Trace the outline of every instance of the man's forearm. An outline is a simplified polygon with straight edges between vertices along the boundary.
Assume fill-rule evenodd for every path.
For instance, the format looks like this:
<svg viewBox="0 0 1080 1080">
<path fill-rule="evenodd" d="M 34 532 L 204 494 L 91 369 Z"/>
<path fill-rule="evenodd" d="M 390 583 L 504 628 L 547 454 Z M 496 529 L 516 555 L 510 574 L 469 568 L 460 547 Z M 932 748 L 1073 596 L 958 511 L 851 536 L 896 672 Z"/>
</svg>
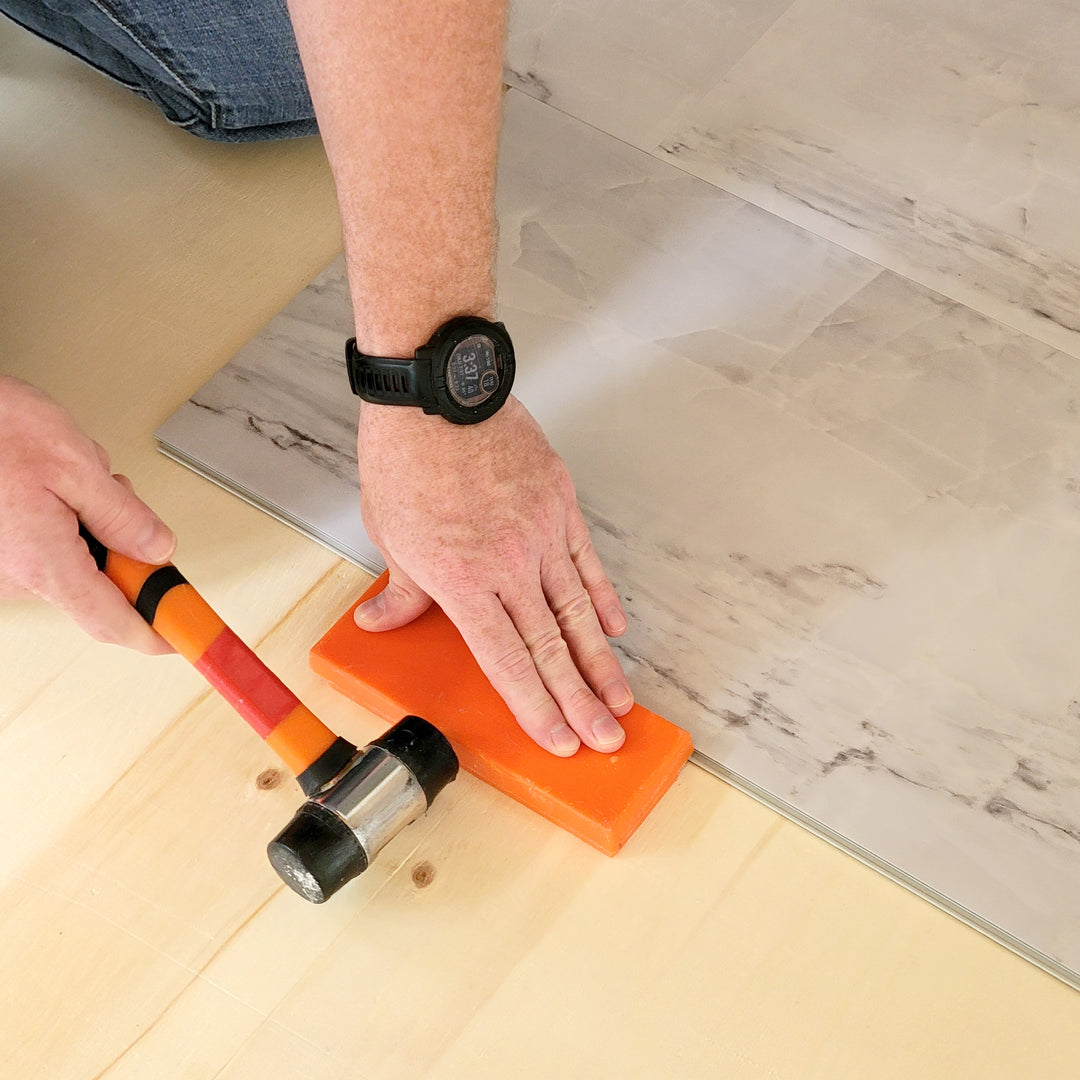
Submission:
<svg viewBox="0 0 1080 1080">
<path fill-rule="evenodd" d="M 338 189 L 359 348 L 374 355 L 409 356 L 445 320 L 460 313 L 493 316 L 494 184 L 501 97 L 505 0 L 288 0 L 321 131 Z"/>
<path fill-rule="evenodd" d="M 414 408 L 363 404 L 358 429 L 359 478 L 365 525 L 386 560 L 391 575 L 386 589 L 354 615 L 365 630 L 391 630 L 418 617 L 435 600 L 447 613 L 523 729 L 540 745 L 561 757 L 574 753 L 582 741 L 597 751 L 614 752 L 625 736 L 616 719 L 632 707 L 632 693 L 604 634 L 622 633 L 626 615 L 592 545 L 567 471 L 524 406 L 512 394 L 496 414 L 476 425 L 457 425 Z M 494 315 L 494 186 L 501 92 L 505 0 L 289 0 L 306 73 L 338 189 L 359 347 L 366 354 L 407 357 L 453 315 Z"/>
</svg>

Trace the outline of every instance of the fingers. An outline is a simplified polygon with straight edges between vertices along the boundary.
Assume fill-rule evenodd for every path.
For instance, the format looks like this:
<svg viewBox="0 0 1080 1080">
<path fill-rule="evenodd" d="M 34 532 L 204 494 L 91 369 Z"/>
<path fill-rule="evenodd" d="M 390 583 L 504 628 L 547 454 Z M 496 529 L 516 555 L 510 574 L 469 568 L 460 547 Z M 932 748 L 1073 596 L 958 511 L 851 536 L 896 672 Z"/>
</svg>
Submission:
<svg viewBox="0 0 1080 1080">
<path fill-rule="evenodd" d="M 390 575 L 388 583 L 384 590 L 357 608 L 353 615 L 357 625 L 366 630 L 381 631 L 396 629 L 414 620 L 430 607 L 433 599 L 411 580 L 391 559 L 387 559 Z"/>
<path fill-rule="evenodd" d="M 505 607 L 496 596 L 457 604 L 446 602 L 443 609 L 459 629 L 478 663 L 526 732 L 540 745 L 561 757 L 575 753 L 582 741 L 600 752 L 612 752 L 622 745 L 625 735 L 611 713 L 624 714 L 633 705 L 629 686 L 604 637 L 590 599 L 569 560 L 554 591 L 564 598 L 554 613 L 541 594 L 533 603 Z M 389 558 L 390 579 L 384 590 L 357 608 L 353 618 L 361 628 L 373 631 L 393 630 L 412 621 L 429 608 L 433 599 Z M 588 671 L 592 688 L 580 674 Z"/>
<path fill-rule="evenodd" d="M 120 553 L 142 561 L 156 564 L 168 562 L 175 550 L 176 540 L 172 532 L 135 494 L 128 478 L 108 475 L 106 455 L 104 468 L 96 468 L 89 463 L 69 469 L 58 479 L 53 488 L 55 494 L 70 506 L 93 535 L 108 547 Z"/>
<path fill-rule="evenodd" d="M 43 596 L 69 615 L 87 633 L 100 642 L 120 645 L 150 655 L 163 655 L 173 652 L 173 648 L 145 622 L 110 581 L 91 562 L 94 575 L 78 576 L 74 573 L 59 577 L 57 582 L 61 590 L 54 598 Z"/>
<path fill-rule="evenodd" d="M 604 571 L 602 564 L 589 535 L 588 529 L 576 505 L 571 507 L 572 515 L 567 528 L 567 542 L 570 554 L 582 585 L 588 594 L 605 635 L 609 637 L 620 637 L 627 629 L 628 621 L 617 593 Z"/>
<path fill-rule="evenodd" d="M 441 597 L 443 609 L 461 633 L 475 659 L 524 730 L 538 745 L 559 756 L 572 756 L 583 742 L 597 752 L 614 753 L 626 737 L 615 717 L 626 715 L 634 703 L 629 684 L 608 642 L 595 606 L 599 597 L 609 627 L 625 630 L 625 618 L 613 587 L 605 576 L 585 531 L 585 543 L 576 543 L 576 560 L 568 550 L 532 578 L 536 591 L 530 596 L 501 598 L 492 591 L 465 598 Z M 391 557 L 387 557 L 390 576 L 386 589 L 357 608 L 353 618 L 361 628 L 372 631 L 393 630 L 414 620 L 431 606 L 432 596 L 412 580 Z"/>
<path fill-rule="evenodd" d="M 627 679 L 607 640 L 592 598 L 572 562 L 564 558 L 543 575 L 547 604 L 576 668 L 613 717 L 625 715 L 633 705 L 632 693 Z"/>
<path fill-rule="evenodd" d="M 560 571 L 548 575 L 549 597 L 538 591 L 534 596 L 501 598 L 492 595 L 447 608 L 447 614 L 461 631 L 477 661 L 524 729 L 538 744 L 562 757 L 576 752 L 579 740 L 598 752 L 611 753 L 621 746 L 626 736 L 614 715 L 624 715 L 633 705 L 630 688 L 604 636 L 590 598 L 567 557 Z"/>
<path fill-rule="evenodd" d="M 458 604 L 446 602 L 443 610 L 458 628 L 477 662 L 527 734 L 544 749 L 563 757 L 572 755 L 580 747 L 580 738 L 569 725 L 541 677 L 532 653 L 497 596 L 487 593 Z"/>
<path fill-rule="evenodd" d="M 54 516 L 54 528 L 36 553 L 39 569 L 32 579 L 32 592 L 66 613 L 86 632 L 99 641 L 121 645 L 151 655 L 171 653 L 171 648 L 135 611 L 120 592 L 98 568 L 77 531 L 78 523 L 68 509 L 57 506 Z"/>
<path fill-rule="evenodd" d="M 98 569 L 78 531 L 80 518 L 107 546 L 145 562 L 165 562 L 171 555 L 176 539 L 137 497 L 126 478 L 110 476 L 107 451 L 78 428 L 72 417 L 47 395 L 16 379 L 0 375 L 0 593 L 37 595 L 69 614 L 85 630 L 99 640 L 121 644 L 152 654 L 170 652 L 169 646 L 145 624 L 115 586 Z"/>
</svg>

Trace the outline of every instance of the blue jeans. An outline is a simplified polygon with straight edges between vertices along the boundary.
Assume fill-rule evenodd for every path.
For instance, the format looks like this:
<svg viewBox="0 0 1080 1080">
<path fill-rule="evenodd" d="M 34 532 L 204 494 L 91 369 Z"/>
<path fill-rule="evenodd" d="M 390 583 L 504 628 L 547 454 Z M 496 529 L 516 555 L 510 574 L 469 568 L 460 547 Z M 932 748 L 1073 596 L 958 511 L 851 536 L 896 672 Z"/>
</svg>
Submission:
<svg viewBox="0 0 1080 1080">
<path fill-rule="evenodd" d="M 154 103 L 170 121 L 202 137 L 222 141 L 245 141 L 312 135 L 318 129 L 284 0 L 0 0 L 0 12 L 42 37 L 62 47 Z"/>
</svg>

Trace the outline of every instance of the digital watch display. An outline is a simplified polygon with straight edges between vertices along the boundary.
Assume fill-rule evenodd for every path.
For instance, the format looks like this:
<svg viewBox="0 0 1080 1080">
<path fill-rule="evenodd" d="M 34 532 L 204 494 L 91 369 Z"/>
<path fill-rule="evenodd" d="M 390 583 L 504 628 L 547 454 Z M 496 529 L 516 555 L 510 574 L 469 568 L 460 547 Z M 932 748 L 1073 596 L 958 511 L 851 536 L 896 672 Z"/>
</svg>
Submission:
<svg viewBox="0 0 1080 1080">
<path fill-rule="evenodd" d="M 503 324 L 472 316 L 460 316 L 449 321 L 438 329 L 427 344 L 417 349 L 412 359 L 369 356 L 359 352 L 354 338 L 346 345 L 346 362 L 352 391 L 371 403 L 419 406 L 427 413 L 441 415 L 453 423 L 464 424 L 476 423 L 494 414 L 509 396 L 515 374 L 515 358 L 512 344 Z"/>
<path fill-rule="evenodd" d="M 463 406 L 475 406 L 490 398 L 498 389 L 500 384 L 499 367 L 494 348 L 490 339 L 484 335 L 474 334 L 455 346 L 449 358 L 446 368 L 446 383 L 448 391 L 456 402 Z"/>
</svg>

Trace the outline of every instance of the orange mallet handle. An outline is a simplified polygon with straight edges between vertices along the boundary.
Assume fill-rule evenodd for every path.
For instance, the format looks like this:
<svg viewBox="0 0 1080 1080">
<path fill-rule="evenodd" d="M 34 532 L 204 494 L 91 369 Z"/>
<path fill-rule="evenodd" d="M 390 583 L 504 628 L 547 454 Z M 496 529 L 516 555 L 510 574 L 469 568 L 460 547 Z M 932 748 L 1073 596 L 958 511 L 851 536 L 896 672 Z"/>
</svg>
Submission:
<svg viewBox="0 0 1080 1080">
<path fill-rule="evenodd" d="M 135 608 L 145 621 L 209 681 L 276 753 L 298 781 L 305 794 L 314 794 L 356 756 L 357 746 L 331 732 L 228 627 L 172 564 L 156 565 L 143 563 L 109 550 L 80 525 L 80 532 L 97 564 Z"/>
</svg>

